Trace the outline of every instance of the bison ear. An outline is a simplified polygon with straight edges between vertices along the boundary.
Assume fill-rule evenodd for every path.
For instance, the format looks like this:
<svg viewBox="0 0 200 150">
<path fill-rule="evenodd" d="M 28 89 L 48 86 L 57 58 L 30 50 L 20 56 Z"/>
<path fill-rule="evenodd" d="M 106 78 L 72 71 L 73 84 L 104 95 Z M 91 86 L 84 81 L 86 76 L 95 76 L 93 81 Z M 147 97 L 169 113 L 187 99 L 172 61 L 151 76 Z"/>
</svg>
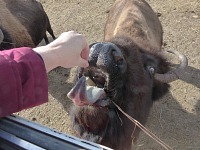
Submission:
<svg viewBox="0 0 200 150">
<path fill-rule="evenodd" d="M 1 29 L 0 30 L 0 44 L 1 44 L 4 38 L 4 35 Z"/>
</svg>

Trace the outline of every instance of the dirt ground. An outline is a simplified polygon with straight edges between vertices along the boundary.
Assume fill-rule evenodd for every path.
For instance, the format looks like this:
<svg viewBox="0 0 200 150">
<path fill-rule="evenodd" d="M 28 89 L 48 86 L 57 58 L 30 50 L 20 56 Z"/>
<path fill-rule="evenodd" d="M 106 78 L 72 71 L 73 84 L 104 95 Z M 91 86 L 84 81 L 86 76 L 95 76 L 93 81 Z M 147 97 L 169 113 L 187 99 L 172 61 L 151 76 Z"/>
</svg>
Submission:
<svg viewBox="0 0 200 150">
<path fill-rule="evenodd" d="M 146 127 L 175 150 L 200 150 L 200 0 L 147 0 L 154 10 L 155 12 L 160 14 L 159 18 L 162 23 L 164 31 L 164 49 L 175 49 L 185 54 L 188 58 L 189 62 L 189 66 L 186 70 L 181 79 L 172 83 L 170 90 L 162 99 L 154 103 Z M 89 43 L 103 40 L 103 32 L 106 19 L 109 9 L 114 0 L 41 0 L 45 10 L 48 15 L 56 36 L 58 36 L 64 31 L 74 30 L 85 35 Z M 70 129 L 70 125 L 68 113 L 71 102 L 67 97 L 68 92 L 72 86 L 73 70 L 59 68 L 49 72 L 49 102 L 40 106 L 17 113 L 20 114 L 19 115 L 57 130 L 66 133 L 74 135 L 73 131 Z M 159 150 L 164 149 L 145 134 L 141 132 L 139 139 L 133 147 L 138 150 Z"/>
</svg>

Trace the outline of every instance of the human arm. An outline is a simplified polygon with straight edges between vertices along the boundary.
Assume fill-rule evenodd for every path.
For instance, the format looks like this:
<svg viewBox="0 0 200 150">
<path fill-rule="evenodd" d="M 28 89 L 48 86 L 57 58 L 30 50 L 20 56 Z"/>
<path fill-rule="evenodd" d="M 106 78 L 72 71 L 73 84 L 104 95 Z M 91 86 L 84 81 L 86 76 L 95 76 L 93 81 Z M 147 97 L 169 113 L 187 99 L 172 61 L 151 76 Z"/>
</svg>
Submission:
<svg viewBox="0 0 200 150">
<path fill-rule="evenodd" d="M 57 39 L 48 45 L 35 48 L 34 49 L 25 47 L 12 49 L 10 50 L 0 51 L 0 117 L 8 115 L 21 110 L 39 105 L 48 101 L 48 91 L 47 76 L 46 72 L 48 72 L 53 69 L 59 66 L 63 67 L 68 68 L 76 66 L 87 67 L 88 65 L 87 58 L 88 60 L 89 50 L 88 45 L 84 37 L 84 36 L 73 31 L 62 33 Z M 42 59 L 39 57 L 41 55 Z"/>
<path fill-rule="evenodd" d="M 48 101 L 48 87 L 47 76 L 45 67 L 44 63 L 40 57 L 32 50 L 32 48 L 23 47 L 21 48 L 17 48 L 9 50 L 0 51 L 0 117 L 6 116 L 24 109 L 32 107 L 39 105 Z"/>
</svg>

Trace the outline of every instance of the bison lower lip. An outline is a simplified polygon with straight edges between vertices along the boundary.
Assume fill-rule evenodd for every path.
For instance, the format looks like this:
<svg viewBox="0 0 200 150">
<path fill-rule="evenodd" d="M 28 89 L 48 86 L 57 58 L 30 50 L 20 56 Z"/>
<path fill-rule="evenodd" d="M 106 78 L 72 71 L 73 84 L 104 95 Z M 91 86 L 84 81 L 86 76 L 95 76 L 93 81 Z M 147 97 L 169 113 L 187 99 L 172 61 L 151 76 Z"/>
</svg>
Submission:
<svg viewBox="0 0 200 150">
<path fill-rule="evenodd" d="M 67 95 L 74 103 L 75 104 L 80 106 L 85 105 L 90 105 L 105 106 L 109 104 L 108 99 L 106 99 L 106 94 L 104 90 L 103 89 L 92 86 L 87 86 L 86 88 L 86 79 L 83 75 L 76 84 Z"/>
</svg>

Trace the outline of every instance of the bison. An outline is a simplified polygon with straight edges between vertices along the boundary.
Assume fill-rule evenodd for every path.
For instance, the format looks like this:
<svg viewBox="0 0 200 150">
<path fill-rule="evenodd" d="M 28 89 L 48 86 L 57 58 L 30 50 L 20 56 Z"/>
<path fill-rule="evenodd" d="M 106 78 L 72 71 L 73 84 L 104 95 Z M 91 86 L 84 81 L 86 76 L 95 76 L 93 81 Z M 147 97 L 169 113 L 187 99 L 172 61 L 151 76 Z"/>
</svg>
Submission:
<svg viewBox="0 0 200 150">
<path fill-rule="evenodd" d="M 139 133 L 140 129 L 133 124 L 124 114 L 122 114 L 114 104 L 115 103 L 129 115 L 143 124 L 146 122 L 149 112 L 154 100 L 158 99 L 168 91 L 169 85 L 168 83 L 178 79 L 181 71 L 187 66 L 187 58 L 176 51 L 170 51 L 180 57 L 180 67 L 170 71 L 170 65 L 166 60 L 163 54 L 162 48 L 163 36 L 163 32 L 161 24 L 157 16 L 147 2 L 143 0 L 116 0 L 109 12 L 108 18 L 106 23 L 104 37 L 104 42 L 99 42 L 91 44 L 89 59 L 89 67 L 85 68 L 80 68 L 78 74 L 78 81 L 68 94 L 68 96 L 74 103 L 71 110 L 71 119 L 73 127 L 76 132 L 81 138 L 104 145 L 117 150 L 126 150 L 131 149 L 132 142 L 136 141 Z"/>
<path fill-rule="evenodd" d="M 49 43 L 46 33 L 47 30 L 51 36 L 55 39 L 55 37 L 52 29 L 47 15 L 44 10 L 42 6 L 38 1 L 34 0 L 0 0 L 0 29 L 2 30 L 4 37 L 3 41 L 0 44 L 0 50 L 23 46 L 34 47 L 38 45 L 42 40 L 44 38 L 46 43 Z"/>
</svg>

